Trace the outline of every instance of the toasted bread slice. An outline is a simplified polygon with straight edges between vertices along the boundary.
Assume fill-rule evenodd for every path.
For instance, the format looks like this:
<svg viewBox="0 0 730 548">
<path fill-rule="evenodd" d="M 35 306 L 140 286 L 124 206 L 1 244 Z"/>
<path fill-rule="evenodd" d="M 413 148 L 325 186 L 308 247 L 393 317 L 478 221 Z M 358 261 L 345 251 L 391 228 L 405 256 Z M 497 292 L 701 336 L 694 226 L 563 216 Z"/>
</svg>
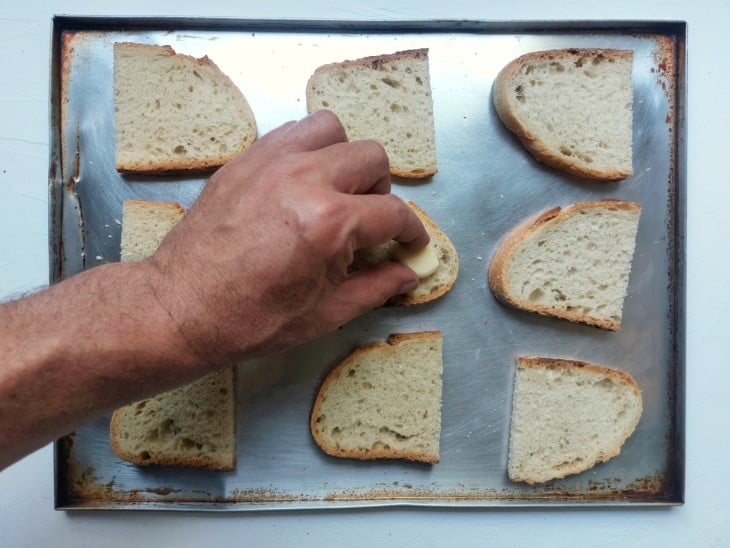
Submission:
<svg viewBox="0 0 730 548">
<path fill-rule="evenodd" d="M 632 175 L 633 88 L 632 83 L 633 52 L 629 50 L 595 49 L 566 49 L 536 52 L 524 55 L 509 63 L 498 75 L 493 86 L 493 98 L 496 111 L 507 128 L 516 134 L 530 153 L 539 161 L 578 176 L 599 180 L 612 181 L 623 179 Z"/>
<path fill-rule="evenodd" d="M 418 206 L 412 202 L 406 202 L 422 222 L 430 237 L 429 245 L 433 248 L 439 259 L 439 266 L 433 274 L 421 280 L 419 285 L 416 289 L 409 293 L 392 297 L 386 304 L 390 306 L 403 306 L 426 303 L 434 300 L 446 294 L 453 286 L 458 276 L 459 264 L 458 255 L 454 246 L 448 237 L 428 215 Z M 399 244 L 393 240 L 380 246 L 358 250 L 351 268 L 352 271 L 373 267 L 388 261 L 398 261 Z"/>
<path fill-rule="evenodd" d="M 324 379 L 315 399 L 310 419 L 310 430 L 315 441 L 325 453 L 333 456 L 365 460 L 374 459 L 402 459 L 432 463 L 438 462 L 441 424 L 442 369 L 442 336 L 440 332 L 422 332 L 418 333 L 391 335 L 387 341 L 360 347 L 332 369 Z"/>
<path fill-rule="evenodd" d="M 319 67 L 309 79 L 306 90 L 307 108 L 310 113 L 322 109 L 329 109 L 338 116 L 345 128 L 350 140 L 372 139 L 378 141 L 385 149 L 389 157 L 391 173 L 396 176 L 418 179 L 428 177 L 437 172 L 434 120 L 427 49 L 417 49 L 329 64 Z"/>
<path fill-rule="evenodd" d="M 122 458 L 138 465 L 149 465 L 153 464 L 217 470 L 233 469 L 235 462 L 235 383 L 233 367 L 228 367 L 209 374 L 189 384 L 118 409 L 113 413 L 110 425 L 110 443 L 115 453 Z M 166 235 L 184 215 L 184 210 L 178 203 L 164 203 L 133 200 L 124 202 L 121 255 L 123 261 L 144 260 L 155 252 Z"/>
<path fill-rule="evenodd" d="M 641 208 L 639 203 L 613 200 L 575 203 L 564 208 L 555 207 L 526 220 L 506 235 L 493 257 L 488 272 L 489 284 L 494 294 L 500 301 L 520 309 L 615 331 L 621 329 L 623 304 L 627 292 Z"/>
<path fill-rule="evenodd" d="M 110 425 L 110 439 L 112 448 L 119 457 L 138 465 L 159 465 L 216 470 L 232 470 L 235 464 L 235 435 L 234 370 L 230 366 L 213 372 L 189 384 L 118 409 L 113 413 Z"/>
<path fill-rule="evenodd" d="M 511 480 L 535 484 L 579 473 L 620 454 L 621 448 L 627 438 L 634 432 L 642 413 L 642 397 L 637 384 L 630 374 L 610 368 L 578 361 L 538 357 L 519 357 L 517 361 L 512 408 L 508 462 L 508 475 Z"/>
<path fill-rule="evenodd" d="M 114 92 L 116 135 L 116 169 L 122 172 L 151 173 L 202 171 L 218 167 L 234 157 L 253 143 L 256 137 L 256 124 L 253 112 L 241 91 L 208 57 L 197 59 L 187 55 L 177 54 L 171 47 L 121 42 L 114 44 Z"/>
</svg>

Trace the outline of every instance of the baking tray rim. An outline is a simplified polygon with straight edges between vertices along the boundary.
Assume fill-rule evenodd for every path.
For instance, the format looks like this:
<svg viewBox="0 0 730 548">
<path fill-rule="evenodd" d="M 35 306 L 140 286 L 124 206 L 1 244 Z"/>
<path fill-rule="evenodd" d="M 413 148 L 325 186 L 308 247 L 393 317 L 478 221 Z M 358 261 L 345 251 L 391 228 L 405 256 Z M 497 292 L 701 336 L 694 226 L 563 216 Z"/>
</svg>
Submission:
<svg viewBox="0 0 730 548">
<path fill-rule="evenodd" d="M 100 16 L 57 14 L 52 17 L 52 27 L 49 106 L 49 267 L 51 284 L 65 279 L 63 230 L 65 191 L 73 191 L 72 181 L 64 181 L 61 163 L 60 83 L 61 35 L 67 31 L 117 31 L 121 30 L 178 31 L 245 31 L 314 33 L 325 32 L 377 33 L 388 34 L 401 33 L 530 34 L 605 32 L 665 34 L 676 38 L 674 56 L 676 62 L 674 88 L 673 166 L 674 194 L 670 200 L 673 227 L 668 232 L 673 238 L 670 279 L 674 285 L 670 300 L 673 335 L 670 355 L 674 362 L 673 394 L 674 430 L 675 441 L 671 444 L 673 464 L 668 465 L 668 486 L 665 492 L 656 497 L 630 497 L 612 500 L 557 496 L 448 498 L 443 496 L 406 498 L 341 499 L 308 501 L 286 500 L 271 502 L 238 501 L 234 500 L 176 501 L 143 500 L 139 501 L 77 501 L 61 485 L 66 473 L 63 463 L 65 437 L 54 442 L 54 508 L 58 510 L 94 510 L 229 511 L 257 510 L 264 511 L 321 510 L 413 507 L 427 509 L 469 508 L 487 510 L 503 508 L 599 508 L 676 506 L 684 504 L 685 491 L 686 389 L 686 236 L 687 134 L 687 21 L 674 19 L 558 20 L 413 19 L 385 19 L 381 20 L 274 18 L 249 19 L 232 17 Z"/>
</svg>

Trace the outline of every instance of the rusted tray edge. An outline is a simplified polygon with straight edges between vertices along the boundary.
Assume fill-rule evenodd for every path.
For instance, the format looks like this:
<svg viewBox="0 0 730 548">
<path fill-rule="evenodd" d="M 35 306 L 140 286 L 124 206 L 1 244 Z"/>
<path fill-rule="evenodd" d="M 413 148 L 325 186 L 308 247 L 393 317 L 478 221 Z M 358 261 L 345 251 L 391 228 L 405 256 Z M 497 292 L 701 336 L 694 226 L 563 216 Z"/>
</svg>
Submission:
<svg viewBox="0 0 730 548">
<path fill-rule="evenodd" d="M 64 224 L 81 222 L 81 215 L 74 199 L 72 181 L 63 177 L 70 172 L 62 165 L 60 155 L 60 109 L 58 93 L 60 86 L 60 35 L 65 30 L 169 29 L 174 30 L 245 30 L 305 32 L 352 32 L 407 33 L 420 32 L 529 33 L 574 31 L 643 32 L 670 34 L 676 37 L 675 139 L 674 146 L 675 178 L 673 245 L 673 320 L 675 328 L 673 349 L 675 434 L 673 464 L 668 467 L 673 473 L 665 492 L 654 497 L 626 497 L 621 500 L 601 498 L 521 498 L 479 497 L 463 500 L 439 497 L 398 500 L 327 500 L 303 502 L 168 502 L 152 500 L 134 502 L 102 501 L 77 502 L 63 485 L 66 474 L 62 439 L 54 444 L 55 509 L 64 510 L 172 510 L 195 511 L 283 510 L 389 507 L 481 507 L 485 508 L 514 507 L 576 507 L 674 506 L 684 503 L 685 463 L 685 404 L 686 196 L 686 104 L 687 24 L 682 21 L 525 21 L 432 20 L 418 21 L 267 20 L 122 17 L 83 17 L 60 15 L 54 17 L 52 32 L 50 112 L 51 124 L 49 186 L 49 222 L 50 279 L 52 283 L 66 278 L 65 257 L 73 254 L 64 249 L 62 238 Z"/>
</svg>

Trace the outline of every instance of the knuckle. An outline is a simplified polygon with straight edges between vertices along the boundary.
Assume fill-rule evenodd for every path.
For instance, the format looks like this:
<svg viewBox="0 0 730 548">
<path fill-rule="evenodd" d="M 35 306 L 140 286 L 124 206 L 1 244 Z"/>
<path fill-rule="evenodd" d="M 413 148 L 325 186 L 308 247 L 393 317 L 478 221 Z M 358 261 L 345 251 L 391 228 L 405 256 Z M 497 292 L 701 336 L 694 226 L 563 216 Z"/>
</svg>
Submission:
<svg viewBox="0 0 730 548">
<path fill-rule="evenodd" d="M 313 117 L 326 128 L 333 133 L 339 133 L 340 140 L 346 141 L 347 139 L 346 131 L 343 125 L 337 115 L 331 111 L 326 109 L 321 109 L 312 114 Z"/>
<path fill-rule="evenodd" d="M 373 163 L 383 170 L 389 170 L 389 159 L 385 148 L 378 142 L 374 140 L 363 140 L 357 142 L 357 144 L 364 155 Z"/>
<path fill-rule="evenodd" d="M 321 255 L 331 258 L 350 251 L 352 234 L 351 217 L 343 206 L 340 201 L 333 198 L 312 200 L 307 206 L 308 212 L 302 216 L 306 221 L 303 229 L 306 239 L 311 242 L 317 255 Z"/>
<path fill-rule="evenodd" d="M 326 200 L 319 200 L 314 207 L 314 220 L 317 226 L 324 227 L 331 225 L 337 226 L 341 225 L 342 209 L 338 203 L 335 200 L 330 199 Z"/>
<path fill-rule="evenodd" d="M 410 209 L 404 200 L 394 194 L 389 194 L 383 197 L 387 200 L 387 204 L 392 213 L 392 214 L 398 216 L 400 221 L 405 222 L 408 218 L 410 214 Z"/>
</svg>

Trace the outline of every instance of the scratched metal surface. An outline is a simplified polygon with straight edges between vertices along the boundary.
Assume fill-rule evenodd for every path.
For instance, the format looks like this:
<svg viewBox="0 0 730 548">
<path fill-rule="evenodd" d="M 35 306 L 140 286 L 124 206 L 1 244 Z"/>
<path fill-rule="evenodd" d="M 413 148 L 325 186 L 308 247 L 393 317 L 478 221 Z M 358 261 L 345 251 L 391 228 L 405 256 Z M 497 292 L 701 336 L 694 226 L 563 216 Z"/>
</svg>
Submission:
<svg viewBox="0 0 730 548">
<path fill-rule="evenodd" d="M 114 456 L 108 444 L 108 416 L 92 421 L 56 443 L 56 506 L 63 509 L 116 508 L 199 510 L 260 510 L 375 506 L 632 505 L 681 503 L 683 498 L 684 147 L 684 25 L 680 23 L 550 23 L 426 22 L 393 23 L 296 22 L 55 18 L 52 67 L 51 158 L 51 276 L 55 281 L 96 265 L 119 260 L 121 208 L 124 199 L 175 200 L 189 207 L 201 189 L 205 177 L 123 177 L 114 170 L 114 125 L 112 91 L 112 43 L 122 40 L 172 45 L 179 52 L 212 58 L 244 92 L 255 112 L 260 135 L 286 121 L 306 115 L 304 87 L 313 70 L 323 63 L 416 47 L 429 47 L 437 142 L 439 174 L 422 183 L 395 182 L 393 191 L 420 204 L 448 234 L 460 254 L 460 275 L 452 291 L 441 300 L 413 308 L 376 310 L 302 350 L 240 366 L 236 470 L 229 472 L 205 472 L 166 468 L 138 468 Z M 528 51 L 565 47 L 626 47 L 634 51 L 634 176 L 620 183 L 605 184 L 576 179 L 537 164 L 501 124 L 492 108 L 490 87 L 498 70 L 513 58 Z M 612 333 L 511 310 L 495 302 L 487 286 L 485 271 L 500 237 L 522 219 L 547 207 L 606 197 L 640 201 L 643 209 L 621 332 Z M 384 338 L 392 332 L 440 329 L 444 336 L 444 361 L 441 462 L 432 466 L 393 461 L 357 462 L 326 457 L 314 444 L 307 429 L 310 406 L 322 374 L 355 346 Z M 640 423 L 618 457 L 587 472 L 537 487 L 512 483 L 505 477 L 514 357 L 529 354 L 574 358 L 613 366 L 631 372 L 644 394 L 644 411 Z"/>
</svg>

